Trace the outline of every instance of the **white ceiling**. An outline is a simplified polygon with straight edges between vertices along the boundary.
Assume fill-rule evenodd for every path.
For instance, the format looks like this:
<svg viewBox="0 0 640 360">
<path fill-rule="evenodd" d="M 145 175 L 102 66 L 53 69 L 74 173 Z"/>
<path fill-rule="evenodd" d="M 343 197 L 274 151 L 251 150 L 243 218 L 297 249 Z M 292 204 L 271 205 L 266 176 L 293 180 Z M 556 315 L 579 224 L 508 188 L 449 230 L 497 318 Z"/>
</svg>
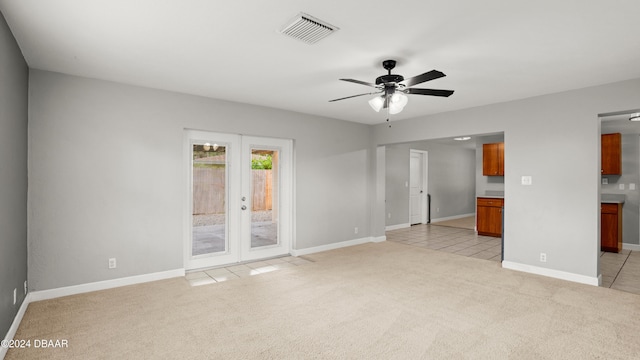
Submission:
<svg viewBox="0 0 640 360">
<path fill-rule="evenodd" d="M 330 99 L 369 92 L 370 88 L 337 80 L 346 77 L 371 82 L 384 73 L 380 62 L 388 58 L 399 60 L 395 72 L 409 78 L 435 68 L 448 76 L 417 86 L 456 90 L 450 98 L 411 95 L 405 111 L 391 118 L 397 120 L 640 77 L 640 34 L 637 28 L 640 0 L 542 0 L 538 1 L 490 0 L 427 1 L 423 0 L 384 1 L 378 0 L 248 0 L 244 1 L 194 0 L 0 0 L 0 8 L 15 36 L 30 67 L 34 68 L 169 90 L 370 124 L 385 122 L 385 115 L 373 112 L 364 97 L 329 103 Z M 279 29 L 301 11 L 339 27 L 339 31 L 312 46 L 277 33 Z"/>
</svg>

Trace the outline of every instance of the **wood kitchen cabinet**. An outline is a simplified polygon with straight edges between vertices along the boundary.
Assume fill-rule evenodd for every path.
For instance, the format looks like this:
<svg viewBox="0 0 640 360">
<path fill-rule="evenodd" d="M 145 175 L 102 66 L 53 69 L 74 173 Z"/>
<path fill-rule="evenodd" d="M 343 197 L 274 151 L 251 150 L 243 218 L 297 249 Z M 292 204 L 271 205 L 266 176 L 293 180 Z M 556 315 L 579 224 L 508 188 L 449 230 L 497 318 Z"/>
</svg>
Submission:
<svg viewBox="0 0 640 360">
<path fill-rule="evenodd" d="M 495 143 L 483 144 L 483 176 L 504 176 L 504 143 L 502 142 L 500 143 Z"/>
<path fill-rule="evenodd" d="M 622 204 L 618 203 L 601 203 L 601 251 L 618 252 L 622 249 Z"/>
<path fill-rule="evenodd" d="M 601 134 L 601 175 L 622 175 L 621 134 L 619 133 L 614 133 L 610 134 Z"/>
<path fill-rule="evenodd" d="M 477 202 L 476 221 L 477 231 L 479 235 L 484 235 L 488 236 L 501 237 L 502 233 L 502 209 L 504 205 L 504 199 L 496 198 L 489 198 L 477 197 Z"/>
</svg>

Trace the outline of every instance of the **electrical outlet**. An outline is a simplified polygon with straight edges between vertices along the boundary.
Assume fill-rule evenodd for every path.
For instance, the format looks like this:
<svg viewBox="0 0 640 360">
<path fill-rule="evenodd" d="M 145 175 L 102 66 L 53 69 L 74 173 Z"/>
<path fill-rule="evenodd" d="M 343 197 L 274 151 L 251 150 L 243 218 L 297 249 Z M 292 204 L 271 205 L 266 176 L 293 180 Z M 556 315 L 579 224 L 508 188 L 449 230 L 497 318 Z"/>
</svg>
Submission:
<svg viewBox="0 0 640 360">
<path fill-rule="evenodd" d="M 622 183 L 620 184 L 619 185 L 619 190 L 623 190 L 625 189 L 625 185 L 626 184 Z"/>
<path fill-rule="evenodd" d="M 110 258 L 108 262 L 109 269 L 113 269 L 116 268 L 116 258 Z"/>
<path fill-rule="evenodd" d="M 17 301 L 17 288 L 14 288 L 13 295 L 13 304 L 15 305 Z"/>
<path fill-rule="evenodd" d="M 546 253 L 540 253 L 540 262 L 545 262 L 547 261 L 547 257 Z"/>
<path fill-rule="evenodd" d="M 358 234 L 358 227 L 355 227 L 354 229 L 354 233 L 357 234 Z"/>
<path fill-rule="evenodd" d="M 521 184 L 524 185 L 532 185 L 532 176 L 522 176 L 521 179 Z"/>
<path fill-rule="evenodd" d="M 388 219 L 392 218 L 391 217 L 391 213 L 388 213 Z"/>
<path fill-rule="evenodd" d="M 629 186 L 629 190 L 635 190 L 636 188 L 636 184 L 634 183 L 630 183 Z"/>
<path fill-rule="evenodd" d="M 438 212 L 439 214 L 440 210 L 439 208 L 438 208 L 436 208 L 436 212 Z"/>
<path fill-rule="evenodd" d="M 26 296 L 27 292 L 27 282 L 25 279 L 24 284 L 24 293 Z"/>
<path fill-rule="evenodd" d="M 603 185 L 607 185 L 608 183 L 608 178 L 602 178 L 602 183 Z"/>
</svg>

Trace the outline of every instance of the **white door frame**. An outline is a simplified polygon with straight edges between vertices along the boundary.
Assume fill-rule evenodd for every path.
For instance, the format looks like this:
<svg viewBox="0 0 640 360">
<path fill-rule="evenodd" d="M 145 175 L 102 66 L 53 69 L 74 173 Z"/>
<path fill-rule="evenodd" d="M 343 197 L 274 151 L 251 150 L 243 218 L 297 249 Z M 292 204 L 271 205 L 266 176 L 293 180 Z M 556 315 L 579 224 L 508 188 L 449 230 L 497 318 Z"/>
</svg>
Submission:
<svg viewBox="0 0 640 360">
<path fill-rule="evenodd" d="M 183 148 L 184 199 L 183 220 L 184 268 L 188 270 L 226 265 L 263 258 L 272 257 L 291 253 L 294 236 L 293 215 L 293 140 L 243 136 L 241 135 L 184 129 Z M 226 183 L 227 189 L 226 199 L 227 209 L 227 220 L 225 228 L 226 243 L 224 252 L 192 256 L 193 237 L 192 222 L 193 203 L 192 174 L 192 147 L 194 143 L 204 143 L 207 142 L 228 146 Z M 241 202 L 242 195 L 251 199 L 251 179 L 242 172 L 243 164 L 251 164 L 251 154 L 244 154 L 252 145 L 265 149 L 271 148 L 280 150 L 279 161 L 280 170 L 279 187 L 279 245 L 252 249 L 250 245 L 251 233 L 251 201 Z M 248 207 L 248 211 L 241 211 L 242 204 Z"/>
<path fill-rule="evenodd" d="M 410 154 L 409 161 L 411 158 L 411 154 L 419 154 L 421 161 L 421 186 L 423 190 L 420 197 L 421 211 L 421 215 L 420 224 L 427 224 L 429 215 L 428 202 L 427 203 L 428 197 L 428 151 L 414 149 L 410 149 Z M 409 198 L 409 223 L 411 223 L 412 214 L 411 213 L 411 202 Z"/>
</svg>

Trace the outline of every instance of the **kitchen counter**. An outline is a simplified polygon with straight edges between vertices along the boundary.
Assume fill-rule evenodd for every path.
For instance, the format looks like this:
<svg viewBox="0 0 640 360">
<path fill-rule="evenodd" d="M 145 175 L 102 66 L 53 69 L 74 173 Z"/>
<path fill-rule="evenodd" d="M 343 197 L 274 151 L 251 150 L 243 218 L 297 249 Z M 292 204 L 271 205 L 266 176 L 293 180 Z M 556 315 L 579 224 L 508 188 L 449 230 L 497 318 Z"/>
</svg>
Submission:
<svg viewBox="0 0 640 360">
<path fill-rule="evenodd" d="M 601 194 L 601 203 L 623 204 L 625 203 L 626 197 L 624 194 Z"/>
<path fill-rule="evenodd" d="M 476 197 L 487 198 L 491 198 L 504 199 L 504 191 L 495 191 L 487 190 L 484 195 L 479 195 Z"/>
</svg>

